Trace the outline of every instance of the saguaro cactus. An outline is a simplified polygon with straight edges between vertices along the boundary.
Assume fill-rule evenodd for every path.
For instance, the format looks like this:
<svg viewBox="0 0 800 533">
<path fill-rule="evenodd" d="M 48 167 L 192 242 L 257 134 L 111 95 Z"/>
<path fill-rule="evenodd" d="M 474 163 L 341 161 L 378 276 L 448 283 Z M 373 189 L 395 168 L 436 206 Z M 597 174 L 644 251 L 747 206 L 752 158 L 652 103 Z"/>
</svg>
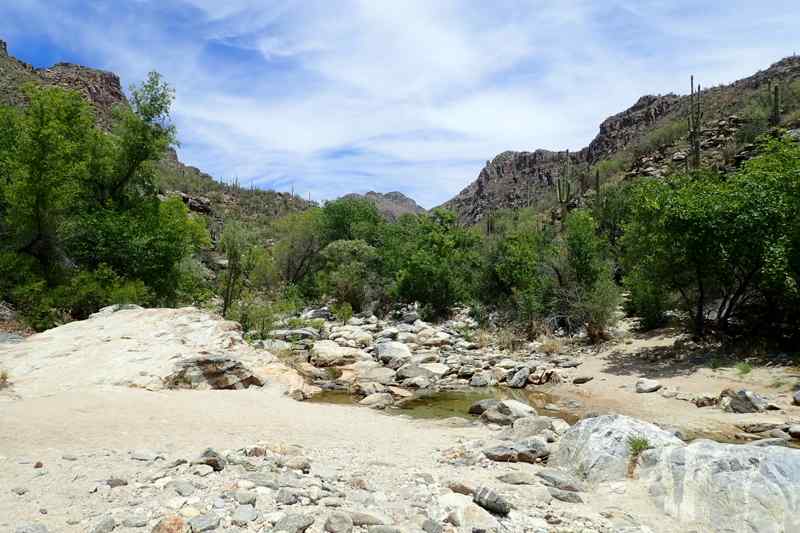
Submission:
<svg viewBox="0 0 800 533">
<path fill-rule="evenodd" d="M 691 81 L 690 106 L 688 120 L 689 131 L 688 134 L 691 155 L 690 160 L 691 168 L 695 169 L 699 169 L 700 165 L 700 152 L 701 148 L 700 131 L 700 126 L 703 116 L 703 112 L 701 102 L 701 88 L 699 84 L 695 88 L 693 75 Z"/>
<path fill-rule="evenodd" d="M 776 84 L 770 88 L 770 97 L 771 101 L 769 121 L 770 127 L 776 127 L 780 125 L 781 119 L 781 101 L 780 86 Z"/>
</svg>

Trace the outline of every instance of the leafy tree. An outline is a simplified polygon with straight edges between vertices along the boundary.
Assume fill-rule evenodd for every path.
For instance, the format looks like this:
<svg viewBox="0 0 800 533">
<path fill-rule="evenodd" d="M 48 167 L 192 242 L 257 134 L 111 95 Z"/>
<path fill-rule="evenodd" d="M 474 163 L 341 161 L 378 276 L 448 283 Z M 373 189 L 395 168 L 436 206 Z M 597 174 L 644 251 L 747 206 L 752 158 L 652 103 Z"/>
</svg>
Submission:
<svg viewBox="0 0 800 533">
<path fill-rule="evenodd" d="M 322 257 L 325 263 L 324 267 L 318 275 L 319 284 L 324 294 L 335 297 L 338 303 L 348 303 L 352 311 L 361 312 L 368 303 L 381 298 L 383 291 L 382 282 L 379 277 L 378 261 L 379 257 L 376 249 L 363 240 L 339 240 L 331 243 L 322 250 Z"/>
<path fill-rule="evenodd" d="M 326 203 L 322 210 L 322 238 L 325 243 L 330 243 L 337 240 L 364 240 L 371 244 L 374 244 L 380 232 L 380 228 L 384 222 L 374 203 L 364 198 L 351 198 L 343 198 Z"/>
<path fill-rule="evenodd" d="M 402 300 L 412 302 L 416 301 L 426 306 L 434 317 L 444 315 L 452 305 L 470 300 L 474 294 L 481 267 L 479 240 L 478 234 L 457 226 L 454 213 L 438 209 L 431 214 L 421 217 L 418 239 L 415 244 L 415 249 L 398 273 L 397 293 Z"/>
<path fill-rule="evenodd" d="M 318 269 L 320 262 L 320 253 L 326 243 L 323 236 L 325 229 L 322 210 L 315 208 L 300 212 L 292 213 L 273 223 L 273 233 L 279 238 L 273 252 L 276 268 L 285 284 L 296 285 L 309 280 Z"/>
</svg>

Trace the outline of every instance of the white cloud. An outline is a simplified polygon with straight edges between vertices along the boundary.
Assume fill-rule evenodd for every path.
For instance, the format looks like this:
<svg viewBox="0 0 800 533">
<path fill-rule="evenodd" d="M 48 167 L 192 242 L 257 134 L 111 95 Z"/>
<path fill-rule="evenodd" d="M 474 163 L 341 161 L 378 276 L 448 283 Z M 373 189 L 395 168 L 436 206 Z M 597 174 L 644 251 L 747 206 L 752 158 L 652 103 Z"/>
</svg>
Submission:
<svg viewBox="0 0 800 533">
<path fill-rule="evenodd" d="M 779 0 L 769 9 L 748 1 L 709 2 L 703 8 L 689 1 L 498 0 L 493 2 L 445 0 L 376 1 L 372 0 L 234 1 L 199 0 L 145 1 L 122 14 L 109 3 L 79 8 L 64 2 L 22 0 L 10 8 L 0 7 L 0 34 L 26 31 L 2 24 L 4 10 L 25 16 L 30 29 L 121 74 L 126 81 L 141 79 L 152 67 L 162 72 L 178 90 L 175 114 L 183 144 L 181 158 L 216 175 L 310 192 L 317 200 L 355 191 L 400 189 L 430 207 L 447 199 L 474 179 L 484 162 L 503 150 L 579 148 L 589 143 L 602 119 L 627 107 L 644 93 L 684 92 L 692 72 L 705 84 L 728 82 L 749 74 L 800 48 L 796 27 L 800 6 Z"/>
</svg>

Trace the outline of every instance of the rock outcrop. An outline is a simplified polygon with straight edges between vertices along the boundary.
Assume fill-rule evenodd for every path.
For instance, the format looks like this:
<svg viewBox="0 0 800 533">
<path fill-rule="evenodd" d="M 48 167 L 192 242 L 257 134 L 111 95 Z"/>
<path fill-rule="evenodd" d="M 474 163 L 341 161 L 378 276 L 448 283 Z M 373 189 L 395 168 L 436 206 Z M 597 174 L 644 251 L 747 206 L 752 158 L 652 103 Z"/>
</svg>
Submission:
<svg viewBox="0 0 800 533">
<path fill-rule="evenodd" d="M 418 205 L 414 200 L 399 192 L 395 191 L 384 193 L 370 191 L 362 195 L 353 193 L 344 196 L 341 198 L 364 198 L 372 202 L 383 216 L 392 221 L 396 220 L 401 216 L 405 214 L 420 214 L 425 212 L 425 209 Z"/>
<path fill-rule="evenodd" d="M 593 174 L 589 175 L 589 167 L 605 160 L 613 160 L 622 174 L 658 177 L 673 168 L 685 168 L 686 155 L 684 150 L 673 145 L 673 141 L 653 140 L 654 132 L 665 131 L 679 122 L 685 123 L 689 96 L 667 95 L 644 95 L 629 108 L 602 121 L 596 136 L 587 147 L 575 152 L 539 150 L 503 152 L 487 163 L 475 181 L 442 206 L 455 211 L 462 223 L 473 224 L 499 209 L 537 206 L 553 197 L 553 182 L 563 175 L 569 161 L 572 176 L 582 176 L 588 183 L 573 183 L 573 189 L 591 189 L 594 185 Z M 736 114 L 744 110 L 758 91 L 763 91 L 770 83 L 800 80 L 800 57 L 793 56 L 784 59 L 764 70 L 729 85 L 703 90 L 702 95 L 705 118 L 701 133 L 704 163 L 713 167 L 721 167 L 727 164 L 724 154 L 742 122 Z"/>
</svg>

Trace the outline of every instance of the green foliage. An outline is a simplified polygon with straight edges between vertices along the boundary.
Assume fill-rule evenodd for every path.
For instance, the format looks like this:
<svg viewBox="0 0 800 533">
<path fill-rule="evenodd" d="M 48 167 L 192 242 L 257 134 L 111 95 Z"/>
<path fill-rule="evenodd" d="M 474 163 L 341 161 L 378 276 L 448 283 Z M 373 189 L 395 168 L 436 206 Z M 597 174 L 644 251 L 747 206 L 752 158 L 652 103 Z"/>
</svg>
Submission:
<svg viewBox="0 0 800 533">
<path fill-rule="evenodd" d="M 735 365 L 736 370 L 739 375 L 743 376 L 749 374 L 753 369 L 752 365 L 745 361 L 741 361 Z"/>
<path fill-rule="evenodd" d="M 371 244 L 375 242 L 381 226 L 384 222 L 374 203 L 364 198 L 351 198 L 340 199 L 326 203 L 322 209 L 323 213 L 323 230 L 322 238 L 327 243 L 339 240 L 364 240 Z"/>
<path fill-rule="evenodd" d="M 334 298 L 341 304 L 348 304 L 352 310 L 360 313 L 368 303 L 382 298 L 381 282 L 378 276 L 378 265 L 379 257 L 376 249 L 363 240 L 337 240 L 327 245 L 321 253 L 325 266 L 318 275 L 318 285 L 324 294 Z"/>
<path fill-rule="evenodd" d="M 345 323 L 351 319 L 353 315 L 353 310 L 351 306 L 348 302 L 342 302 L 335 304 L 332 308 L 332 312 L 335 318 L 340 322 Z"/>
<path fill-rule="evenodd" d="M 174 129 L 169 123 L 169 107 L 173 98 L 171 89 L 154 73 L 145 84 L 132 88 L 132 108 L 116 108 L 113 134 L 96 130 L 91 107 L 79 94 L 58 88 L 27 87 L 28 106 L 21 110 L 0 108 L 0 260 L 0 272 L 7 273 L 0 282 L 0 298 L 11 299 L 38 330 L 71 318 L 82 318 L 106 304 L 131 301 L 172 305 L 189 279 L 180 266 L 197 248 L 210 244 L 204 225 L 192 217 L 179 199 L 160 202 L 153 187 L 155 162 L 174 139 Z"/>
<path fill-rule="evenodd" d="M 413 251 L 397 274 L 397 294 L 402 301 L 417 302 L 427 307 L 432 316 L 442 316 L 456 303 L 469 301 L 475 289 L 480 270 L 479 238 L 476 234 L 457 225 L 454 214 L 443 210 L 435 210 L 432 214 L 421 217 L 419 232 Z"/>
</svg>

